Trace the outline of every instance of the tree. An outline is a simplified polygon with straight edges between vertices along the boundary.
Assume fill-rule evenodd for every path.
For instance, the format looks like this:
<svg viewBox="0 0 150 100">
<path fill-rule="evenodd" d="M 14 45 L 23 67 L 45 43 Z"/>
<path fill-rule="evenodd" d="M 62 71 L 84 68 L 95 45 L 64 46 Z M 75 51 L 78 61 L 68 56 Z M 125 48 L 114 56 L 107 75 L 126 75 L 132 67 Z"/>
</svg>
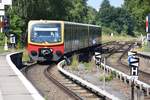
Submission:
<svg viewBox="0 0 150 100">
<path fill-rule="evenodd" d="M 124 6 L 123 6 L 126 10 L 127 8 L 127 10 L 135 21 L 135 29 L 133 30 L 138 31 L 143 33 L 144 31 L 145 33 L 145 20 L 146 14 L 147 16 L 149 12 L 150 14 L 150 7 L 149 9 L 150 3 L 150 1 L 148 0 L 124 0 Z"/>
<path fill-rule="evenodd" d="M 86 5 L 87 0 L 72 0 L 72 6 L 69 10 L 69 14 L 68 19 L 69 21 L 80 22 L 86 22 L 87 8 L 87 3 Z"/>
<path fill-rule="evenodd" d="M 97 18 L 98 19 L 100 24 L 103 26 L 109 27 L 110 25 L 111 20 L 113 15 L 112 14 L 112 10 L 113 8 L 110 4 L 109 0 L 103 0 L 103 1 L 100 8 L 98 13 Z"/>
<path fill-rule="evenodd" d="M 134 35 L 133 33 L 134 23 L 133 25 L 134 21 L 132 17 L 131 18 L 128 12 L 123 8 L 119 8 L 121 7 L 116 8 L 110 5 L 109 1 L 107 0 L 103 0 L 103 1 L 99 10 L 98 15 L 97 13 L 98 24 L 100 24 L 105 27 L 108 27 L 120 34 L 120 33 L 125 32 L 130 35 Z"/>
<path fill-rule="evenodd" d="M 86 23 L 92 24 L 96 24 L 96 18 L 97 12 L 94 8 L 90 7 L 86 8 L 88 9 L 87 12 L 86 19 Z"/>
</svg>

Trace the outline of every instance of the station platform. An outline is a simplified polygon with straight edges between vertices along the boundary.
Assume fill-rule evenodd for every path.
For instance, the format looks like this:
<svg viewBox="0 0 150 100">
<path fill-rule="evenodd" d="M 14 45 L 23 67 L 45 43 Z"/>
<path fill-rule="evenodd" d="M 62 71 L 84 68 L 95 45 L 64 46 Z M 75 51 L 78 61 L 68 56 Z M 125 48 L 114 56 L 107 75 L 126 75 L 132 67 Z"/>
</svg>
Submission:
<svg viewBox="0 0 150 100">
<path fill-rule="evenodd" d="M 2 55 L 0 55 L 0 100 L 44 100 L 43 98 L 34 87 L 23 75 L 11 62 L 9 62 L 6 56 L 6 54 Z"/>
</svg>

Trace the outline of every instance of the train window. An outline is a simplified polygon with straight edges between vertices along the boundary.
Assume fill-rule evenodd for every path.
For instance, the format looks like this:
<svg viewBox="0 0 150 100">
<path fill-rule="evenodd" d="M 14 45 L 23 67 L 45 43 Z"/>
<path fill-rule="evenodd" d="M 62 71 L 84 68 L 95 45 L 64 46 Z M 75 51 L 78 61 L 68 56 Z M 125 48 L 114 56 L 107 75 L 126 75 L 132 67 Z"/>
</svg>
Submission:
<svg viewBox="0 0 150 100">
<path fill-rule="evenodd" d="M 31 42 L 40 43 L 46 42 L 50 43 L 54 43 L 61 42 L 61 29 L 60 24 L 34 24 L 33 26 L 32 24 L 31 37 Z"/>
</svg>

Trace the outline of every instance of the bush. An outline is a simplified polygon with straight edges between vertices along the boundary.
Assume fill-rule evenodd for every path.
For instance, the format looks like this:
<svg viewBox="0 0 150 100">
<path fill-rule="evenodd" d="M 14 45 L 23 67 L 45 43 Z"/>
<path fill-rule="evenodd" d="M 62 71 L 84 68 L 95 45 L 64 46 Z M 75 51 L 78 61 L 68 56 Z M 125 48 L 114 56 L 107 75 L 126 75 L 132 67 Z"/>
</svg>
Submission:
<svg viewBox="0 0 150 100">
<path fill-rule="evenodd" d="M 113 32 L 114 34 L 114 31 L 113 30 L 109 28 L 103 27 L 102 29 L 102 33 L 105 34 L 109 34 Z"/>
<path fill-rule="evenodd" d="M 92 70 L 95 65 L 95 62 L 93 61 L 92 61 L 88 63 L 83 63 L 85 67 L 85 70 L 89 71 L 93 71 Z"/>
<path fill-rule="evenodd" d="M 105 81 L 107 82 L 112 80 L 114 76 L 112 75 L 114 74 L 105 74 Z M 99 80 L 102 81 L 103 81 L 104 77 L 104 74 L 102 74 L 101 76 L 100 74 Z"/>
<path fill-rule="evenodd" d="M 78 57 L 77 55 L 74 55 L 72 60 L 71 67 L 72 70 L 78 70 L 78 64 L 79 66 Z"/>
<path fill-rule="evenodd" d="M 5 41 L 5 34 L 4 33 L 0 33 L 0 38 L 1 42 L 0 40 L 0 46 L 3 46 Z"/>
</svg>

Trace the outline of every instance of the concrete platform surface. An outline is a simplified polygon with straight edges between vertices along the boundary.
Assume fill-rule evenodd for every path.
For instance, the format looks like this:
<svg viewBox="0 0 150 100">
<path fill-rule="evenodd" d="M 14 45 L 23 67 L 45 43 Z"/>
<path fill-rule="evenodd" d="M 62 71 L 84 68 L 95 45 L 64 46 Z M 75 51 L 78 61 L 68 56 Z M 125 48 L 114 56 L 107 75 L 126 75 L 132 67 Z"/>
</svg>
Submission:
<svg viewBox="0 0 150 100">
<path fill-rule="evenodd" d="M 22 74 L 16 67 L 15 69 L 15 66 L 9 61 L 8 60 L 10 60 L 8 56 L 6 59 L 6 55 L 0 55 L 0 100 L 44 100 L 44 99 L 33 86 Z M 7 59 L 7 62 L 6 60 Z"/>
</svg>

